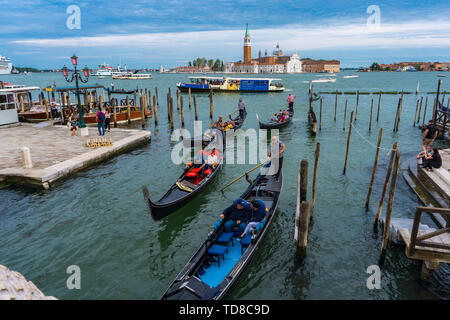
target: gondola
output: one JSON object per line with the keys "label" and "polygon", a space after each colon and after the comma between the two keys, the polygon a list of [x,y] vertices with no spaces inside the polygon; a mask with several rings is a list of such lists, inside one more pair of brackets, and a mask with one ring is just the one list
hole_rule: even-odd
{"label": "gondola", "polygon": [[308,112],[308,119],[309,127],[312,133],[315,134],[317,133],[317,121],[315,113],[311,107]]}
{"label": "gondola", "polygon": [[[161,297],[162,300],[216,300],[224,298],[230,291],[251,261],[262,244],[265,236],[268,232],[274,217],[282,188],[282,172],[277,181],[273,175],[266,175],[261,172],[241,196],[245,200],[250,201],[254,199],[261,199],[266,205],[268,211],[264,219],[256,228],[256,233],[245,236],[241,241],[237,241],[240,232],[233,231],[234,238],[225,243],[223,238],[231,235],[225,232],[224,225],[226,221],[219,219],[216,223],[213,231],[209,233],[206,239]],[[221,257],[221,252],[225,254]]]}
{"label": "gondola", "polygon": [[[200,147],[200,145],[204,146],[209,144],[213,142],[215,138],[215,135],[214,130],[208,130],[210,131],[204,134],[203,135],[201,139],[201,143],[199,138],[183,139],[183,144],[188,147],[193,147],[197,143]],[[233,131],[234,132],[241,128],[246,118],[247,113],[245,111],[242,119],[239,115],[233,119],[232,119],[230,115],[230,120],[234,122],[234,127],[230,129],[228,129]]]}
{"label": "gondola", "polygon": [[270,120],[267,122],[261,122],[257,114],[257,117],[260,129],[278,129],[283,128],[289,125],[289,124],[292,120],[294,115],[294,110],[293,107],[291,111],[290,109],[288,115],[290,116],[283,122],[273,121],[275,120]]}
{"label": "gondola", "polygon": [[149,192],[147,186],[142,186],[144,196],[149,212],[154,220],[159,220],[165,217],[191,200],[212,182],[222,168],[222,164],[221,155],[219,155],[219,161],[215,168],[205,170],[205,177],[200,177],[200,174],[193,172],[194,167],[188,167],[159,201],[155,202],[151,201]]}

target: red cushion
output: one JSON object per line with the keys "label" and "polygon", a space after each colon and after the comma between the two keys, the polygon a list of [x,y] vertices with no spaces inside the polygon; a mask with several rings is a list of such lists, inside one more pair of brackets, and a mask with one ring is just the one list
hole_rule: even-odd
{"label": "red cushion", "polygon": [[204,171],[205,175],[211,174],[210,173],[213,171],[211,169],[207,169]]}
{"label": "red cushion", "polygon": [[197,174],[197,172],[189,172],[184,176],[192,178],[196,176]]}

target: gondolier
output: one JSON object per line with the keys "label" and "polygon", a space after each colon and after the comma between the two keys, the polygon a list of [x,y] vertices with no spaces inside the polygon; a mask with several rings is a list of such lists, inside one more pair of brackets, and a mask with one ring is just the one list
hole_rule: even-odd
{"label": "gondolier", "polygon": [[244,118],[246,114],[246,104],[244,103],[242,98],[240,98],[239,101],[238,105],[239,115],[240,118]]}
{"label": "gondolier", "polygon": [[295,96],[290,93],[289,94],[287,98],[287,101],[289,105],[289,112],[293,112],[293,109],[294,101],[296,97],[297,96]]}
{"label": "gondolier", "polygon": [[275,161],[275,168],[276,172],[275,175],[275,179],[278,180],[281,170],[283,162],[284,154],[286,147],[280,140],[279,142],[278,136],[273,136],[269,152],[268,153],[268,160],[272,161],[274,159],[278,159],[278,161]]}

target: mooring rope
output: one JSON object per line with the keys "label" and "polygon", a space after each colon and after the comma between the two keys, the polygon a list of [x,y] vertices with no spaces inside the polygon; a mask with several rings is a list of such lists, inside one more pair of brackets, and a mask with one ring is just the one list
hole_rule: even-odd
{"label": "mooring rope", "polygon": [[[369,140],[362,135],[354,125],[353,122],[351,125],[362,139],[366,141],[368,144],[377,149],[378,147],[378,146],[369,141]],[[380,150],[387,150],[386,156],[388,156],[393,150],[393,148],[384,148],[380,146]]]}

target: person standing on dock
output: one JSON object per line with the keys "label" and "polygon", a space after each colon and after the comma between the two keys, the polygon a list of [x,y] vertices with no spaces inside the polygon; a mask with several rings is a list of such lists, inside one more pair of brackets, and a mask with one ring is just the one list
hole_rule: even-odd
{"label": "person standing on dock", "polygon": [[105,115],[102,111],[101,107],[100,107],[98,112],[96,115],[97,122],[98,126],[98,131],[100,136],[105,135]]}
{"label": "person standing on dock", "polygon": [[433,120],[429,120],[429,122],[425,130],[423,136],[423,140],[422,149],[425,153],[426,152],[427,146],[431,146],[437,137],[438,135],[439,130],[438,129],[434,123]]}
{"label": "person standing on dock", "polygon": [[105,132],[107,128],[108,132],[110,132],[111,126],[110,127],[111,115],[107,107],[105,110]]}
{"label": "person standing on dock", "polygon": [[269,152],[268,153],[268,161],[272,161],[272,159],[276,159],[279,161],[275,161],[276,174],[275,175],[276,180],[278,181],[280,172],[281,172],[283,162],[284,154],[285,149],[286,151],[286,146],[280,141],[279,140],[278,136],[273,136]]}
{"label": "person standing on dock", "polygon": [[290,92],[287,98],[287,100],[289,107],[289,112],[293,112],[293,108],[295,97],[296,99],[296,96],[291,94]]}
{"label": "person standing on dock", "polygon": [[112,82],[110,86],[111,86],[111,91],[114,91],[114,83]]}
{"label": "person standing on dock", "polygon": [[238,107],[239,113],[239,117],[243,119],[245,117],[246,113],[246,104],[244,103],[242,98],[239,99]]}

